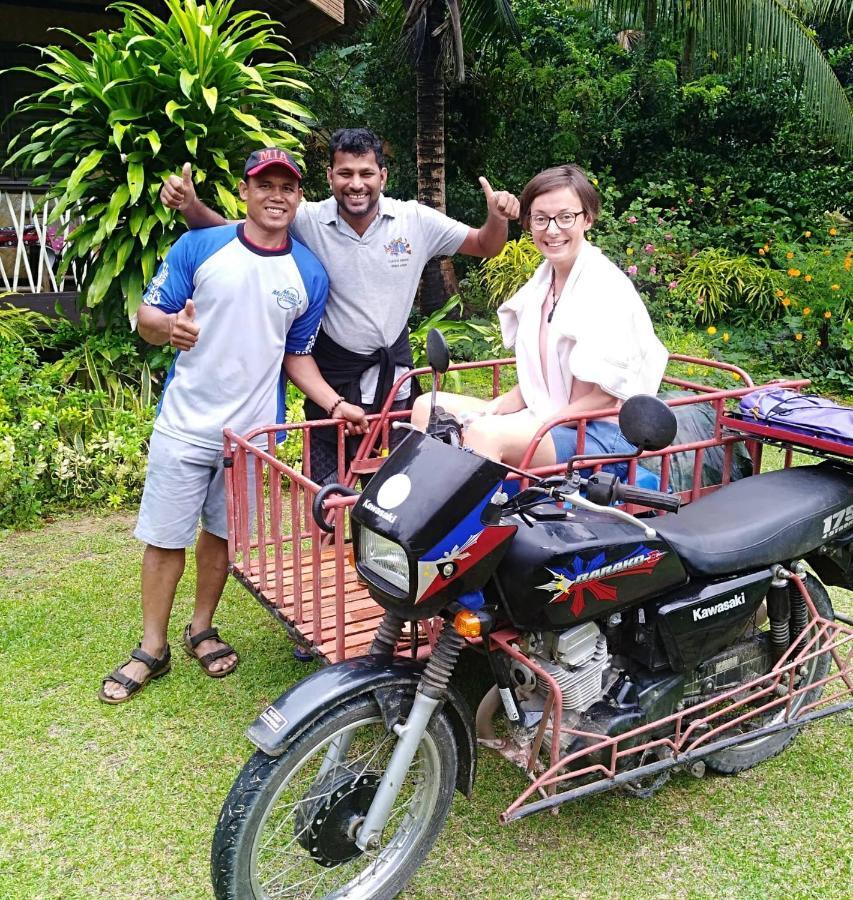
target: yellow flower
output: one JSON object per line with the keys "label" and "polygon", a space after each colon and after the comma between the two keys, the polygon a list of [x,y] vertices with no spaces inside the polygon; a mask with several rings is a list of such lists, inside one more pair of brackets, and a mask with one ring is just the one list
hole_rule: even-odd
{"label": "yellow flower", "polygon": [[806,238],[810,238],[812,236],[812,232],[810,231],[806,231],[805,230],[804,235]]}
{"label": "yellow flower", "polygon": [[717,332],[717,330],[715,326],[709,326],[707,330],[708,334],[714,336]]}
{"label": "yellow flower", "polygon": [[807,282],[811,282],[813,279],[811,275],[805,275],[804,277],[804,281]]}
{"label": "yellow flower", "polygon": [[770,249],[768,244],[762,245],[765,252],[769,251],[769,249]]}
{"label": "yellow flower", "polygon": [[804,307],[803,311],[802,311],[804,316],[808,316],[811,312],[811,311],[810,307]]}
{"label": "yellow flower", "polygon": [[849,271],[853,265],[853,258],[849,257],[847,257],[844,262],[844,266],[845,270]]}
{"label": "yellow flower", "polygon": [[797,341],[801,341],[802,339],[802,333],[796,333],[795,336],[795,340]]}
{"label": "yellow flower", "polygon": [[730,336],[728,332],[724,332],[722,336],[722,340],[725,342],[729,341]]}
{"label": "yellow flower", "polygon": [[816,346],[820,347],[821,345],[821,341],[822,340],[818,339],[816,341]]}
{"label": "yellow flower", "polygon": [[825,311],[824,313],[824,317],[825,319],[829,319],[832,317],[832,313],[829,311]]}
{"label": "yellow flower", "polygon": [[691,366],[690,365],[687,369],[687,374],[689,375],[693,375],[694,373],[694,368]]}
{"label": "yellow flower", "polygon": [[732,374],[733,379],[737,381],[740,380],[741,377],[737,372],[733,373]]}
{"label": "yellow flower", "polygon": [[782,302],[781,300],[783,306],[788,307],[791,305],[791,300],[787,297],[782,299]]}
{"label": "yellow flower", "polygon": [[838,232],[836,228],[835,227],[831,227],[828,232],[831,236],[836,236]]}
{"label": "yellow flower", "polygon": [[766,252],[764,248],[760,248],[758,251],[759,255],[764,256]]}
{"label": "yellow flower", "polygon": [[626,254],[630,256],[633,255],[634,251],[633,247],[628,247],[626,250]]}
{"label": "yellow flower", "polygon": [[597,178],[592,178],[591,180],[593,185],[598,186],[599,182]]}
{"label": "yellow flower", "polygon": [[775,294],[776,297],[780,298],[784,296],[784,292],[780,289],[776,289]]}
{"label": "yellow flower", "polygon": [[801,273],[799,269],[794,268],[790,268],[787,273],[790,277],[795,278],[799,277]]}
{"label": "yellow flower", "polygon": [[838,284],[832,284],[831,286],[831,290],[836,291],[840,290],[840,285]]}
{"label": "yellow flower", "polygon": [[790,251],[786,253],[786,259],[793,259],[794,255],[794,253]]}
{"label": "yellow flower", "polygon": [[827,249],[823,251],[823,255],[825,256],[829,256],[831,252],[831,251]]}

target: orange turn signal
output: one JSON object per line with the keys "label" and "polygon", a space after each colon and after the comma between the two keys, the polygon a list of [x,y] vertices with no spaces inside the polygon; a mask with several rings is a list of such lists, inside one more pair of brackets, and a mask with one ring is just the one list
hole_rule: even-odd
{"label": "orange turn signal", "polygon": [[457,632],[462,636],[468,638],[479,637],[481,633],[481,623],[479,618],[476,613],[466,610],[462,610],[455,615],[454,620],[454,626]]}

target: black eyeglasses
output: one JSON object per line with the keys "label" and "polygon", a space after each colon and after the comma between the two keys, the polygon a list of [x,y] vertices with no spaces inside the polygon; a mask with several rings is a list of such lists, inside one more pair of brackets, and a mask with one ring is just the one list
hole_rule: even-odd
{"label": "black eyeglasses", "polygon": [[564,230],[571,228],[575,223],[578,216],[583,215],[585,211],[582,210],[577,212],[562,212],[554,216],[546,216],[543,214],[535,214],[530,217],[530,225],[532,230],[539,231],[543,231],[547,229],[552,221],[556,222],[557,227]]}

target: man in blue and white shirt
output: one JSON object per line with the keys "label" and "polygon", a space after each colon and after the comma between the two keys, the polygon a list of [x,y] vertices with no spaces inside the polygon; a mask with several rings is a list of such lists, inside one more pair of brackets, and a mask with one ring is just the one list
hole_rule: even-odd
{"label": "man in blue and white shirt", "polygon": [[128,662],[106,677],[98,697],[109,704],[128,701],[152,678],[165,674],[171,666],[167,630],[176,587],[184,569],[185,549],[193,544],[199,519],[203,527],[196,546],[197,576],[195,614],[183,633],[186,648],[210,677],[224,677],[237,666],[237,655],[211,625],[227,575],[227,530],[225,514],[222,431],[227,426],[239,434],[284,419],[285,375],[331,417],[344,419],[353,433],[364,431],[364,410],[340,397],[323,379],[311,355],[328,295],[328,277],[316,257],[287,233],[302,197],[300,169],[285,151],[268,148],[249,155],[239,191],[248,208],[245,222],[187,233],[176,242],[147,289],[138,316],[139,334],[153,345],[172,344],[178,351],[165,383],[151,439],[146,482],[135,535],[147,544],[142,565],[143,638]]}

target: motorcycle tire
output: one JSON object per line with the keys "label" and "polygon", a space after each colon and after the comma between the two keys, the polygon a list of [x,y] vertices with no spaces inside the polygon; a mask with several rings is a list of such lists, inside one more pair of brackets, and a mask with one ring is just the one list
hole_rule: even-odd
{"label": "motorcycle tire", "polygon": [[[794,739],[799,730],[797,726],[792,727],[709,755],[704,760],[709,769],[721,774],[730,775],[747,770],[781,753]],[[833,612],[830,598],[822,583],[812,575],[806,575],[805,584],[818,612],[822,617],[832,620]],[[831,663],[830,653],[823,653],[807,663],[807,670],[802,674],[806,684],[821,680],[828,673]],[[792,705],[793,713],[802,706],[815,701],[821,694],[824,687],[818,686],[798,696]],[[763,719],[763,724],[769,724],[783,718],[784,709]],[[808,628],[804,634],[809,634]]]}
{"label": "motorcycle tire", "polygon": [[211,876],[217,900],[249,900],[253,898],[341,897],[376,900],[395,897],[419,867],[445,824],[456,785],[457,753],[452,727],[441,710],[434,713],[384,830],[380,847],[368,855],[359,850],[353,841],[358,822],[368,808],[397,737],[388,730],[373,695],[363,695],[339,705],[314,723],[278,758],[258,751],[247,761],[225,801],[216,827],[211,856]]}

